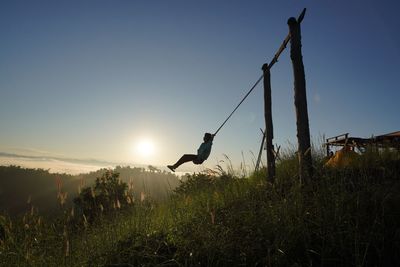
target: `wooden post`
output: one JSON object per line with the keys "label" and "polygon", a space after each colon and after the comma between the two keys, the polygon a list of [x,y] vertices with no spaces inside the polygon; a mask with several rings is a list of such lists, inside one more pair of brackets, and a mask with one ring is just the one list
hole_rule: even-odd
{"label": "wooden post", "polygon": [[262,139],[259,152],[257,159],[256,165],[255,167],[255,171],[256,173],[259,169],[259,167],[261,162],[262,152],[264,147],[265,139],[265,132],[260,128],[261,131],[263,136]]}
{"label": "wooden post", "polygon": [[326,157],[329,157],[330,155],[330,147],[328,141],[329,143],[329,139],[326,139]]}
{"label": "wooden post", "polygon": [[307,104],[306,91],[306,85],[304,68],[301,47],[301,32],[300,25],[294,17],[290,17],[288,21],[290,36],[291,36],[290,55],[292,62],[294,77],[294,101],[296,112],[298,146],[299,168],[299,174],[301,181],[307,183],[311,178],[313,174],[312,165],[312,161],[310,139],[309,125]]}
{"label": "wooden post", "polygon": [[274,182],[275,170],[275,159],[273,141],[273,129],[272,114],[271,95],[271,91],[270,72],[268,64],[263,64],[262,68],[264,76],[264,104],[265,120],[266,128],[265,133],[266,143],[267,165],[267,179],[272,183]]}

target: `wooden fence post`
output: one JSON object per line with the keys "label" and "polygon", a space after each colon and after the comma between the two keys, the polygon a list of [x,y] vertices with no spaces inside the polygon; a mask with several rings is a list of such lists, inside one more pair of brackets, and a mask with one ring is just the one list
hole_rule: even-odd
{"label": "wooden fence post", "polygon": [[292,62],[294,77],[294,102],[296,111],[298,147],[299,167],[299,173],[301,181],[307,183],[311,178],[313,174],[311,150],[309,125],[307,104],[306,91],[306,85],[304,68],[301,47],[301,32],[300,25],[294,17],[290,17],[288,21],[290,36],[291,36],[290,55]]}
{"label": "wooden fence post", "polygon": [[275,172],[275,159],[273,141],[273,125],[272,116],[271,93],[271,89],[270,72],[268,64],[264,64],[262,67],[264,80],[264,110],[266,130],[265,131],[266,144],[267,164],[267,179],[272,183],[274,182]]}

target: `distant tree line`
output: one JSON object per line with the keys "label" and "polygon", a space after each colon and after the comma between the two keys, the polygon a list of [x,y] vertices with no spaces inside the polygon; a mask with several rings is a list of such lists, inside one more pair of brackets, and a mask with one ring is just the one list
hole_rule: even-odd
{"label": "distant tree line", "polygon": [[113,170],[107,169],[101,169],[97,171],[84,174],[75,175],[50,173],[49,170],[24,168],[17,166],[0,166],[0,213],[11,215],[11,216],[21,214],[29,209],[33,206],[38,209],[40,213],[53,214],[60,210],[60,206],[67,207],[73,207],[73,199],[78,197],[82,190],[93,186],[99,190],[103,190],[107,183],[101,179],[104,175],[112,173],[112,175],[118,174],[117,180],[126,184],[134,198],[138,199],[143,193],[151,197],[156,200],[164,199],[170,192],[180,184],[179,178],[174,174],[159,170],[151,165],[148,169],[128,166],[117,166]]}

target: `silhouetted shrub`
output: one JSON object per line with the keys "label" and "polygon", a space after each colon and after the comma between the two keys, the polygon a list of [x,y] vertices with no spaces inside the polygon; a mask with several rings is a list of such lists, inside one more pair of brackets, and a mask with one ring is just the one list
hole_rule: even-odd
{"label": "silhouetted shrub", "polygon": [[114,210],[123,208],[133,202],[131,196],[127,193],[128,185],[119,179],[119,173],[108,170],[100,177],[96,178],[95,185],[92,187],[87,187],[83,188],[79,196],[74,199],[75,209],[78,213],[84,216],[83,218],[89,222],[93,222],[93,220],[101,214],[107,214]]}

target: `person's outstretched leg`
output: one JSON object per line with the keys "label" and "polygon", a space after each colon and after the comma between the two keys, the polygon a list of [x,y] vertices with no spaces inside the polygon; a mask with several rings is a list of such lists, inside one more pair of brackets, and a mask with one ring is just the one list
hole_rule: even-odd
{"label": "person's outstretched leg", "polygon": [[197,159],[197,155],[191,154],[185,154],[173,165],[169,165],[167,166],[170,170],[174,172],[176,168],[177,168],[184,163],[195,160]]}

